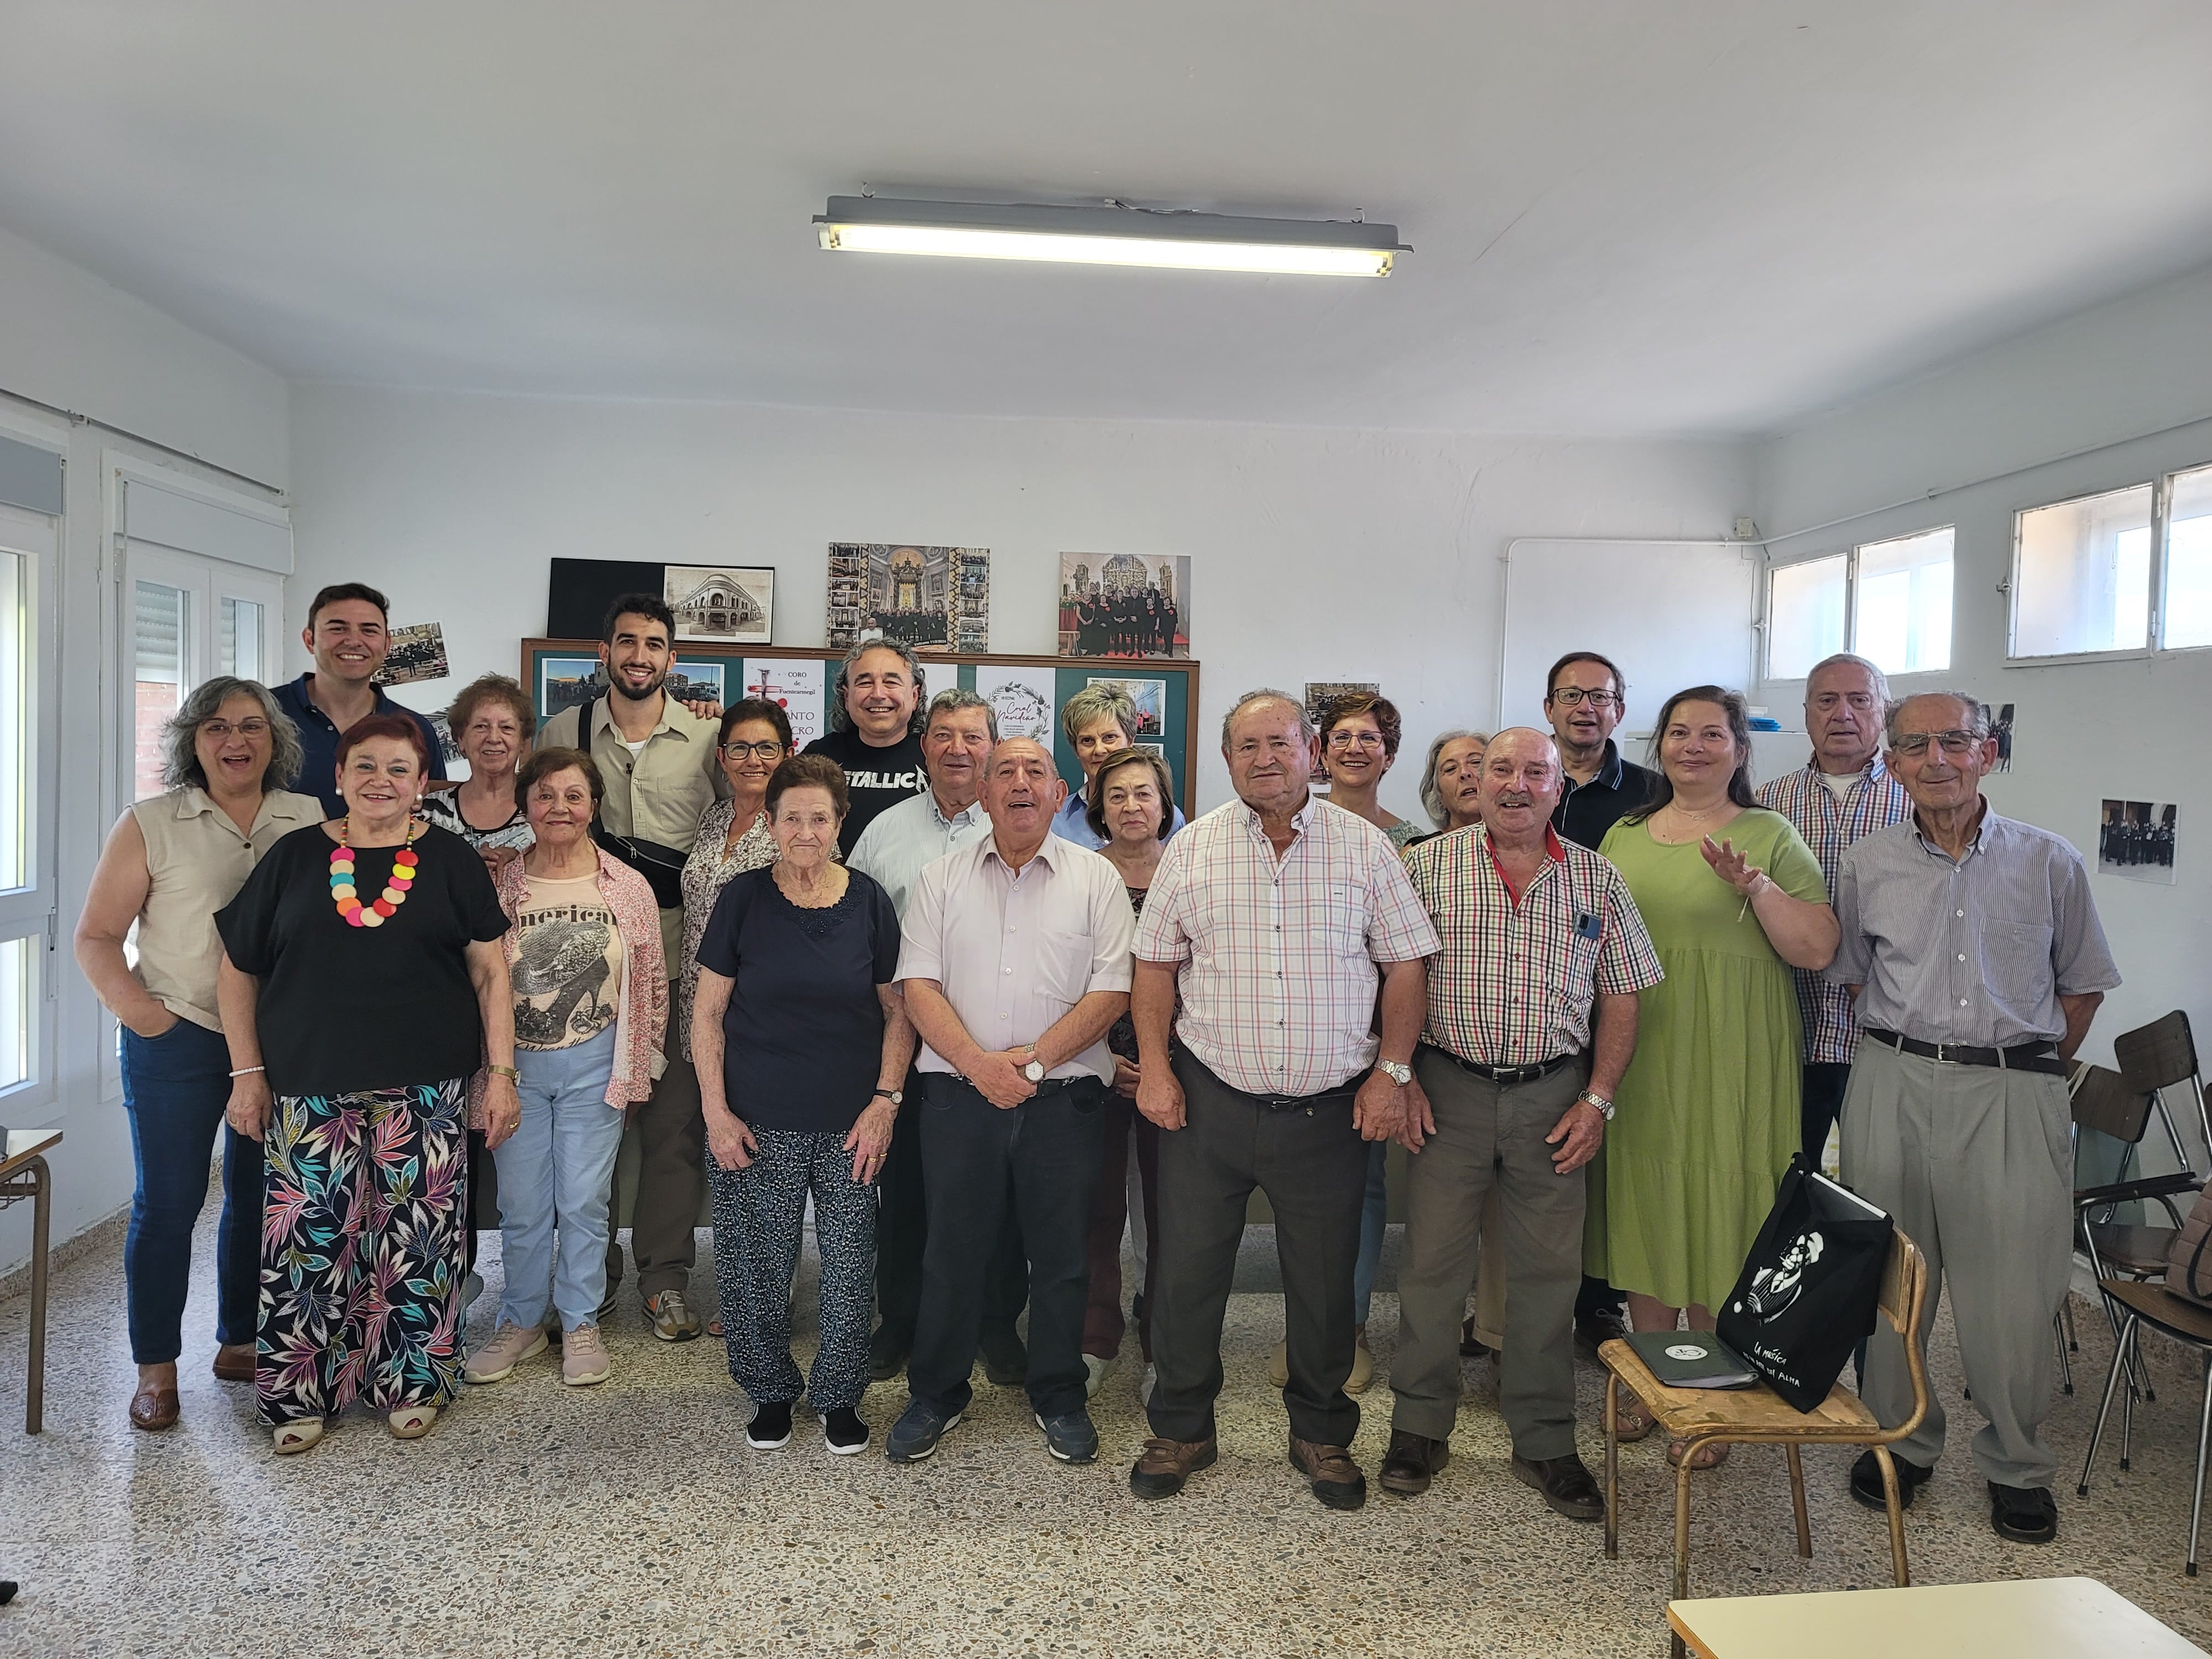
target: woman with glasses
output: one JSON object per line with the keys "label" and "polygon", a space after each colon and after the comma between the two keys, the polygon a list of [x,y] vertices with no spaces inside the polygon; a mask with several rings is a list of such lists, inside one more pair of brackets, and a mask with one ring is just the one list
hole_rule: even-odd
{"label": "woman with glasses", "polygon": [[[1833,958],[1840,933],[1818,861],[1786,817],[1756,805],[1751,789],[1749,723],[1741,694],[1710,685],[1679,691],[1662,708],[1653,744],[1662,772],[1655,796],[1607,833],[1601,851],[1624,875],[1666,970],[1664,982],[1641,994],[1635,1055],[1615,1094],[1618,1110],[1589,1179],[1585,1268],[1627,1292],[1633,1329],[1672,1331],[1686,1310],[1692,1329],[1711,1331],[1715,1310],[1732,1288],[1800,1142],[1801,1030],[1792,968],[1819,971]],[[1634,1438],[1650,1427],[1642,1408],[1624,1407],[1624,1434]],[[1698,1466],[1717,1463],[1725,1448],[1707,1448]]]}
{"label": "woman with glasses", "polygon": [[[684,1060],[691,1060],[691,1017],[698,975],[698,951],[722,888],[736,876],[772,863],[777,855],[764,805],[769,779],[795,749],[788,717],[782,707],[764,698],[745,698],[723,713],[718,737],[719,762],[732,795],[707,810],[680,876],[684,922],[682,952],[672,1026]],[[709,1337],[724,1337],[724,1322],[719,1316],[707,1325]]]}
{"label": "woman with glasses", "polygon": [[[124,1102],[132,1135],[136,1182],[124,1258],[130,1340],[139,1372],[128,1419],[139,1430],[167,1430],[179,1416],[177,1373],[194,1226],[207,1194],[211,1151],[232,1087],[216,990],[222,950],[212,920],[279,838],[324,819],[318,798],[287,791],[302,762],[296,727],[259,684],[219,676],[198,685],[161,732],[164,793],[135,804],[118,821],[101,855],[74,938],[76,958],[102,1002],[120,1021]],[[223,1203],[217,1236],[217,1379],[253,1380],[264,1183],[261,1147],[234,1130],[224,1136]],[[124,947],[135,925],[136,967]]]}
{"label": "woman with glasses", "polygon": [[1402,732],[1401,716],[1393,702],[1373,693],[1356,692],[1335,698],[1322,709],[1319,724],[1323,770],[1330,784],[1330,802],[1381,829],[1400,849],[1425,833],[1419,824],[1397,817],[1382,807],[1376,797],[1380,783],[1394,764]]}

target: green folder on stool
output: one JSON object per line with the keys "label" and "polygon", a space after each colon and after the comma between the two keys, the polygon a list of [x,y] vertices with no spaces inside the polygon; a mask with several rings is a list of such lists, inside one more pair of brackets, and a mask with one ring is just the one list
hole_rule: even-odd
{"label": "green folder on stool", "polygon": [[1733,1350],[1709,1331],[1633,1332],[1626,1338],[1658,1382],[1673,1388],[1729,1389],[1750,1387],[1759,1380],[1756,1372]]}

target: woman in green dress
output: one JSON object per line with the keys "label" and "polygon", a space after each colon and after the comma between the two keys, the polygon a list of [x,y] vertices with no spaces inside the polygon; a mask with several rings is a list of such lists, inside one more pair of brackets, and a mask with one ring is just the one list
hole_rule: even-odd
{"label": "woman in green dress", "polygon": [[1686,1309],[1691,1328],[1708,1331],[1767,1214],[1800,1137],[1800,1019],[1790,969],[1822,969],[1835,955],[1839,933],[1817,860],[1785,817],[1755,805],[1749,783],[1749,721],[1741,695],[1712,685],[1678,692],[1660,712],[1655,746],[1662,779],[1651,799],[1607,834],[1600,850],[1623,872],[1668,975],[1641,998],[1636,1054],[1617,1091],[1618,1112],[1590,1179],[1585,1254],[1588,1271],[1626,1291],[1633,1328],[1673,1330]]}

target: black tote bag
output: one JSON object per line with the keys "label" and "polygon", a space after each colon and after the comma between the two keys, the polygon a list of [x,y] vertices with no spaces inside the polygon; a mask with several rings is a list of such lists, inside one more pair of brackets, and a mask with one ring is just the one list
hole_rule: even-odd
{"label": "black tote bag", "polygon": [[1800,1153],[1783,1177],[1776,1201],[1717,1321],[1717,1333],[1794,1409],[1809,1413],[1826,1398],[1855,1348],[1872,1330],[1893,1231],[1891,1217],[1807,1165]]}

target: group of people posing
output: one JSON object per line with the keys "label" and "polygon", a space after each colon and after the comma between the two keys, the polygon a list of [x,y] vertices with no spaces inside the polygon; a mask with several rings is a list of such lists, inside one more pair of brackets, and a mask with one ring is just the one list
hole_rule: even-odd
{"label": "group of people posing", "polygon": [[[854,647],[837,676],[831,733],[799,754],[778,705],[688,708],[665,695],[673,629],[657,597],[618,599],[604,629],[605,695],[536,725],[521,687],[488,675],[458,696],[449,717],[471,775],[447,788],[428,724],[374,689],[386,637],[383,597],[352,583],[317,595],[305,634],[316,668],[277,690],[230,678],[196,687],[165,732],[167,793],[133,805],[112,835],[77,933],[77,958],[118,1020],[139,1176],[125,1255],[139,1427],[172,1425],[191,1240],[219,1123],[227,1121],[216,1375],[252,1382],[277,1451],[303,1451],[356,1400],[417,1437],[467,1383],[497,1384],[557,1343],[564,1382],[599,1382],[623,1269],[612,1176],[626,1125],[639,1141],[629,1257],[655,1336],[690,1340],[696,1221],[710,1198],[720,1328],[754,1448],[784,1446],[803,1396],[833,1454],[868,1447],[866,1390],[905,1372],[908,1401],[884,1437],[892,1462],[927,1459],[969,1407],[972,1368],[1025,1392],[1046,1452],[1082,1464],[1100,1449],[1087,1405],[1134,1322],[1151,1432],[1128,1475],[1138,1498],[1167,1498],[1215,1460],[1221,1331],[1249,1198],[1267,1194],[1285,1286],[1285,1339],[1273,1355],[1292,1463],[1331,1509],[1364,1502],[1355,1440],[1393,1141],[1409,1170],[1384,1488],[1416,1497],[1448,1463],[1466,1355],[1493,1352],[1515,1474],[1564,1516],[1599,1519],[1602,1495],[1577,1452],[1574,1355],[1625,1329],[1711,1328],[1794,1154],[1818,1158],[1839,1120],[1843,1178],[1894,1215],[1950,1284],[1996,1531],[2030,1542],[2054,1536],[2048,1333],[2071,1262],[2065,1068],[2116,975],[2072,848],[1990,810],[1978,781],[1996,761],[1987,708],[1959,693],[1891,698],[1871,663],[1832,657],[1807,682],[1809,763],[1753,791],[1744,699],[1717,685],[1679,690],[1657,710],[1648,770],[1618,751],[1626,686],[1604,655],[1573,652],[1552,668],[1540,726],[1443,733],[1427,750],[1416,825],[1379,805],[1401,737],[1398,710],[1369,693],[1309,713],[1268,689],[1240,696],[1221,725],[1233,801],[1186,824],[1166,762],[1137,745],[1127,696],[1094,685],[1061,711],[1085,781],[1070,793],[1045,744],[1000,734],[974,692],[927,690],[914,655],[892,641]],[[464,1343],[475,1235],[495,1182],[505,1284],[490,1337]],[[810,1201],[821,1263],[820,1345],[805,1376],[792,1358],[792,1289]],[[1874,1339],[1863,1392],[1886,1423],[1911,1410],[1902,1345]],[[1934,1472],[1945,1425],[1936,1406],[1898,1459],[1905,1498]],[[1133,1205],[1141,1279],[1124,1315],[1121,1261]],[[1882,1506],[1871,1454],[1850,1489]]]}
{"label": "group of people posing", "polygon": [[1073,653],[1079,656],[1171,656],[1181,623],[1177,605],[1154,584],[1139,590],[1125,586],[1109,591],[1097,584],[1077,594],[1063,608],[1074,629]]}

